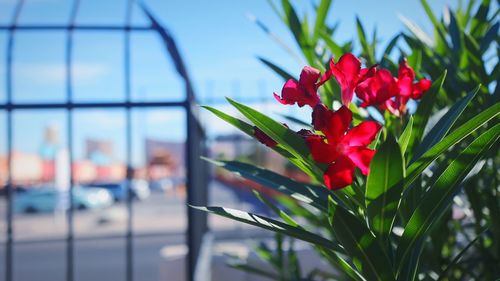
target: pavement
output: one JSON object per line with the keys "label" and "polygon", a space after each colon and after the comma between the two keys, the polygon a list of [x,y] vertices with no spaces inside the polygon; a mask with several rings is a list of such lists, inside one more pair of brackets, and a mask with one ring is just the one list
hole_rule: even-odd
{"label": "pavement", "polygon": [[[74,217],[75,242],[74,248],[75,281],[112,281],[125,280],[125,237],[127,215],[125,203],[116,203],[112,207],[102,210],[76,211]],[[184,243],[187,223],[185,199],[182,195],[176,194],[153,193],[147,200],[133,202],[134,281],[158,281],[160,265],[159,251],[164,246]],[[67,225],[64,214],[14,214],[14,281],[52,281],[65,280],[66,268],[66,238]],[[236,239],[252,234],[248,230],[253,228],[221,217],[209,216],[210,228],[221,237],[230,237]],[[211,204],[244,209],[250,208],[237,199],[226,187],[214,183],[210,187]],[[5,244],[6,222],[3,218],[0,222],[0,281],[5,279]],[[5,218],[5,202],[3,198],[0,204],[0,217]]]}

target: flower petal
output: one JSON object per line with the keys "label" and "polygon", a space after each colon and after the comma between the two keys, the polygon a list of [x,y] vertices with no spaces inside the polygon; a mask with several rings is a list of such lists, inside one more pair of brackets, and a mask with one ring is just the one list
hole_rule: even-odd
{"label": "flower petal", "polygon": [[312,156],[314,160],[320,163],[324,163],[329,164],[335,161],[339,156],[338,152],[334,148],[334,146],[326,143],[323,137],[317,135],[313,135],[306,138],[306,142],[310,150]]}
{"label": "flower petal", "polygon": [[347,153],[347,157],[360,169],[363,175],[368,175],[371,160],[375,154],[376,152],[377,151],[364,147],[359,146],[357,147],[350,147]]}
{"label": "flower petal", "polygon": [[361,105],[363,107],[374,105],[379,105],[385,102],[385,101],[398,93],[398,89],[395,80],[392,75],[388,70],[384,69],[380,69],[375,71],[374,75],[365,79],[364,81],[360,82],[356,88],[356,95],[363,101]]}
{"label": "flower petal", "polygon": [[329,144],[334,144],[339,143],[344,136],[352,122],[352,112],[345,106],[341,106],[338,111],[334,111],[328,110],[325,117],[326,122],[324,126],[321,131],[325,134]]}
{"label": "flower petal", "polygon": [[315,85],[318,79],[321,75],[320,71],[314,68],[307,66],[306,66],[302,69],[299,80],[299,84],[300,84],[309,91],[313,92],[317,89],[315,89]]}
{"label": "flower petal", "polygon": [[430,89],[432,83],[431,80],[425,79],[423,79],[413,85],[413,89],[411,97],[413,99],[419,99],[421,98],[423,93],[424,93]]}
{"label": "flower petal", "polygon": [[331,190],[335,190],[340,189],[349,185],[352,184],[355,167],[354,163],[347,157],[339,157],[335,163],[330,165],[327,169],[324,174],[324,181],[326,186]]}
{"label": "flower petal", "polygon": [[398,71],[398,79],[407,78],[411,81],[415,80],[415,75],[414,71],[408,64],[406,59],[404,59],[400,61],[400,63]]}
{"label": "flower petal", "polygon": [[342,143],[351,146],[366,146],[370,144],[375,138],[382,126],[378,122],[372,121],[364,121],[357,126],[348,131],[342,140]]}
{"label": "flower petal", "polygon": [[330,69],[332,74],[336,79],[340,86],[341,90],[341,97],[343,105],[347,105],[351,102],[354,92],[356,86],[360,77],[361,61],[351,53],[347,53],[340,57],[339,61],[336,63],[334,63],[333,58],[330,63]]}
{"label": "flower petal", "polygon": [[280,103],[285,104],[292,105],[296,103],[301,107],[307,104],[313,107],[320,102],[319,96],[317,95],[315,91],[310,95],[303,86],[298,82],[290,78],[284,85],[281,94],[280,98],[276,93],[274,96]]}

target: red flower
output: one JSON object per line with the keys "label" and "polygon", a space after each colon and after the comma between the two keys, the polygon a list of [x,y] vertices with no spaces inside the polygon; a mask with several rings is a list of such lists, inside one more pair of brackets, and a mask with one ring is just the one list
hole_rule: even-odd
{"label": "red flower", "polygon": [[352,184],[355,168],[358,167],[365,176],[369,173],[369,164],[376,151],[367,147],[374,139],[381,127],[379,123],[372,121],[365,121],[353,128],[349,130],[349,127],[352,121],[352,113],[347,107],[343,106],[336,112],[329,110],[321,104],[314,108],[313,117],[313,125],[315,129],[323,132],[324,136],[316,135],[312,135],[307,137],[306,141],[314,160],[320,163],[330,164],[324,174],[324,179],[326,186],[330,189],[339,189]]}
{"label": "red flower", "polygon": [[427,79],[423,79],[415,83],[414,82],[415,78],[415,74],[412,68],[408,65],[406,60],[402,60],[399,67],[398,74],[397,84],[399,92],[394,99],[388,99],[385,103],[383,107],[388,109],[392,113],[397,116],[400,116],[406,112],[406,105],[409,99],[420,99],[425,92],[431,87],[431,81]]}
{"label": "red flower", "polygon": [[292,105],[296,103],[301,107],[307,104],[312,107],[321,102],[317,92],[318,87],[322,85],[324,81],[317,82],[321,75],[320,71],[311,67],[307,66],[303,68],[298,81],[291,79],[287,81],[283,87],[280,98],[275,92],[274,96],[280,103]]}
{"label": "red flower", "polygon": [[337,63],[334,63],[333,57],[330,62],[330,68],[329,70],[322,79],[322,81],[327,81],[332,74],[339,84],[341,89],[341,94],[342,104],[348,106],[352,99],[356,86],[362,81],[369,76],[373,75],[374,67],[366,68],[361,69],[361,64],[360,60],[350,53],[346,53],[340,57]]}
{"label": "red flower", "polygon": [[382,105],[385,101],[398,94],[398,86],[395,80],[392,75],[388,70],[384,69],[375,69],[373,76],[367,78],[356,86],[356,94],[361,101],[362,99],[361,107],[366,107],[372,105]]}

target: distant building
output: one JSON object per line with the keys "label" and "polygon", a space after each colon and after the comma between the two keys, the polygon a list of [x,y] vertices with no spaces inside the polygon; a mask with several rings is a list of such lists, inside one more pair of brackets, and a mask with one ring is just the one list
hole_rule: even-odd
{"label": "distant building", "polygon": [[87,139],[85,142],[85,157],[90,160],[96,164],[100,166],[104,166],[112,164],[113,154],[113,142],[105,140]]}
{"label": "distant building", "polygon": [[185,177],[185,165],[184,167],[185,159],[185,143],[181,142],[174,142],[150,139],[145,139],[145,150],[146,164],[148,167],[149,178],[154,179],[159,179],[172,176],[177,177]]}

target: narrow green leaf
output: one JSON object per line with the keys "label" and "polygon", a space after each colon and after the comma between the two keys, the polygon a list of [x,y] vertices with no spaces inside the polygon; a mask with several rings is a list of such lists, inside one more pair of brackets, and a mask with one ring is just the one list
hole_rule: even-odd
{"label": "narrow green leaf", "polygon": [[480,44],[480,51],[482,52],[486,52],[490,46],[493,41],[494,43],[494,40],[498,40],[499,32],[500,22],[496,22],[493,26],[491,26],[483,38],[481,39]]}
{"label": "narrow green leaf", "polygon": [[404,267],[413,267],[414,265],[409,262],[409,254],[414,250],[414,246],[424,240],[429,231],[433,227],[435,223],[452,203],[453,198],[461,188],[460,184],[473,167],[498,140],[500,136],[500,124],[496,124],[477,138],[455,158],[449,163],[441,174],[437,175],[435,179],[430,181],[434,183],[425,194],[417,208],[412,215],[404,230],[397,249],[396,260],[400,262],[399,271],[404,270]]}
{"label": "narrow green leaf", "polygon": [[[399,17],[401,21],[406,27],[415,37],[416,41],[417,40],[426,47],[430,48],[434,47],[434,43],[432,38],[425,32],[415,23],[407,18],[403,16]],[[405,36],[405,40],[408,41],[412,37]]]}
{"label": "narrow green leaf", "polygon": [[326,45],[329,49],[333,56],[333,57],[338,59],[340,57],[347,51],[335,41],[332,39],[328,33],[323,31],[323,32],[320,33],[321,38],[323,39]]}
{"label": "narrow green leaf", "polygon": [[318,39],[319,39],[321,31],[325,28],[326,24],[325,23],[326,18],[331,5],[332,0],[321,0],[320,4],[319,5],[316,10],[316,18],[314,27],[312,45],[316,45]]}
{"label": "narrow green leaf", "polygon": [[311,128],[312,126],[311,124],[297,118],[293,116],[284,114],[280,114],[281,116],[290,121],[297,124],[307,128]]}
{"label": "narrow green leaf", "polygon": [[398,204],[401,197],[402,185],[396,185],[404,176],[405,170],[403,157],[399,146],[392,134],[389,134],[385,142],[379,147],[370,164],[370,172],[367,178],[366,189],[366,197],[367,215],[372,229],[376,235],[384,240],[389,236],[396,213]]}
{"label": "narrow green leaf", "polygon": [[442,43],[446,44],[445,29],[442,23],[437,19],[428,3],[427,4],[427,0],[420,0],[421,3],[427,15],[431,21],[440,38],[442,42]]}
{"label": "narrow green leaf", "polygon": [[246,122],[243,121],[237,118],[231,116],[221,111],[209,106],[200,106],[208,110],[221,119],[232,125],[246,134],[253,137],[254,135],[254,127]]}
{"label": "narrow green leaf", "polygon": [[364,54],[368,65],[372,65],[375,64],[375,59],[372,52],[370,45],[368,42],[365,31],[359,17],[356,17],[356,26],[358,37],[359,40]]}
{"label": "narrow green leaf", "polygon": [[209,207],[193,206],[189,206],[195,209],[228,218],[261,228],[293,237],[306,242],[319,245],[331,250],[342,252],[344,252],[342,248],[335,243],[316,234],[306,231],[303,229],[289,225],[279,221],[255,214],[229,208],[213,206]]}
{"label": "narrow green leaf", "polygon": [[410,116],[405,128],[401,134],[401,135],[398,140],[399,146],[400,146],[402,155],[404,156],[412,133],[413,125],[413,116]]}
{"label": "narrow green leaf", "polygon": [[462,35],[463,31],[455,17],[453,13],[450,13],[450,18],[449,31],[451,39],[454,52],[458,54],[462,48]]}
{"label": "narrow green leaf", "polygon": [[341,194],[337,194],[330,191],[324,187],[311,184],[297,182],[289,178],[265,169],[246,163],[234,161],[218,161],[207,159],[206,160],[216,165],[243,177],[263,185],[276,191],[294,198],[294,199],[312,206],[319,210],[325,212],[328,210],[327,203],[328,196],[334,196],[337,202],[348,200],[348,197],[340,198]]}
{"label": "narrow green leaf", "polygon": [[277,74],[285,81],[292,79],[296,80],[297,79],[280,67],[276,65],[268,60],[261,57],[258,57],[258,59],[272,70]]}
{"label": "narrow green leaf", "polygon": [[309,157],[309,150],[306,145],[304,140],[293,131],[287,128],[280,123],[275,121],[266,115],[255,110],[247,106],[237,102],[229,98],[226,99],[247,118],[255,124],[260,129],[279,144],[283,146],[284,149],[302,161],[308,170],[318,181],[322,181],[322,172]]}
{"label": "narrow green leaf", "polygon": [[390,40],[385,49],[381,57],[380,62],[381,60],[381,65],[385,66],[387,62],[385,61],[389,58],[392,51],[396,45],[401,35],[402,34],[398,33]]}
{"label": "narrow green leaf", "polygon": [[316,247],[317,251],[331,264],[338,269],[339,269],[348,276],[352,278],[352,280],[359,281],[366,281],[366,279],[350,264],[343,258],[334,252],[324,248],[325,247]]}
{"label": "narrow green leaf", "polygon": [[282,7],[284,12],[284,16],[286,20],[286,23],[292,32],[293,36],[294,34],[295,39],[299,46],[303,46],[304,39],[303,38],[302,25],[291,3],[287,0],[282,0]]}
{"label": "narrow green leaf", "polygon": [[363,221],[359,220],[356,216],[339,206],[329,197],[329,214],[330,224],[337,240],[344,248],[346,252],[351,258],[353,263],[358,270],[362,272],[364,278],[368,280],[375,280],[386,281],[395,280],[392,270],[391,264],[386,253],[370,230]]}
{"label": "narrow green leaf", "polygon": [[286,223],[294,227],[299,227],[299,224],[291,217],[282,210],[279,209],[259,192],[257,190],[253,190],[254,195],[263,203],[268,207],[278,216]]}
{"label": "narrow green leaf", "polygon": [[441,141],[432,147],[407,168],[407,175],[404,180],[404,192],[407,192],[407,189],[413,182],[430,164],[451,147],[459,142],[474,132],[488,122],[500,114],[500,103],[497,103],[480,113],[452,132]]}
{"label": "narrow green leaf", "polygon": [[[218,117],[239,129],[243,132],[250,136],[250,137],[255,138],[254,131],[254,127],[251,125],[237,118],[233,117],[218,110],[209,106],[201,106],[208,110]],[[309,176],[314,177],[315,175],[303,162],[301,159],[291,154],[280,145],[282,144],[279,144],[271,149],[275,151],[287,159],[293,164],[303,171],[307,173]]]}
{"label": "narrow green leaf", "polygon": [[414,115],[414,121],[413,128],[410,140],[407,146],[408,159],[411,159],[413,151],[417,144],[421,141],[424,131],[425,127],[432,112],[432,108],[436,102],[438,94],[441,90],[443,84],[446,77],[447,71],[445,70],[441,76],[433,82],[431,87],[427,93],[425,93],[418,106],[416,111]]}
{"label": "narrow green leaf", "polygon": [[435,125],[428,133],[416,149],[413,158],[412,162],[422,156],[426,151],[437,143],[444,138],[456,121],[461,115],[470,102],[475,96],[481,87],[479,85],[476,89],[454,104],[448,111]]}
{"label": "narrow green leaf", "polygon": [[473,246],[473,244],[479,240],[479,238],[489,229],[485,229],[464,247],[453,259],[447,266],[440,275],[437,281],[443,280],[446,278],[447,274],[451,268],[452,268],[461,260],[462,256],[466,253],[469,248]]}

